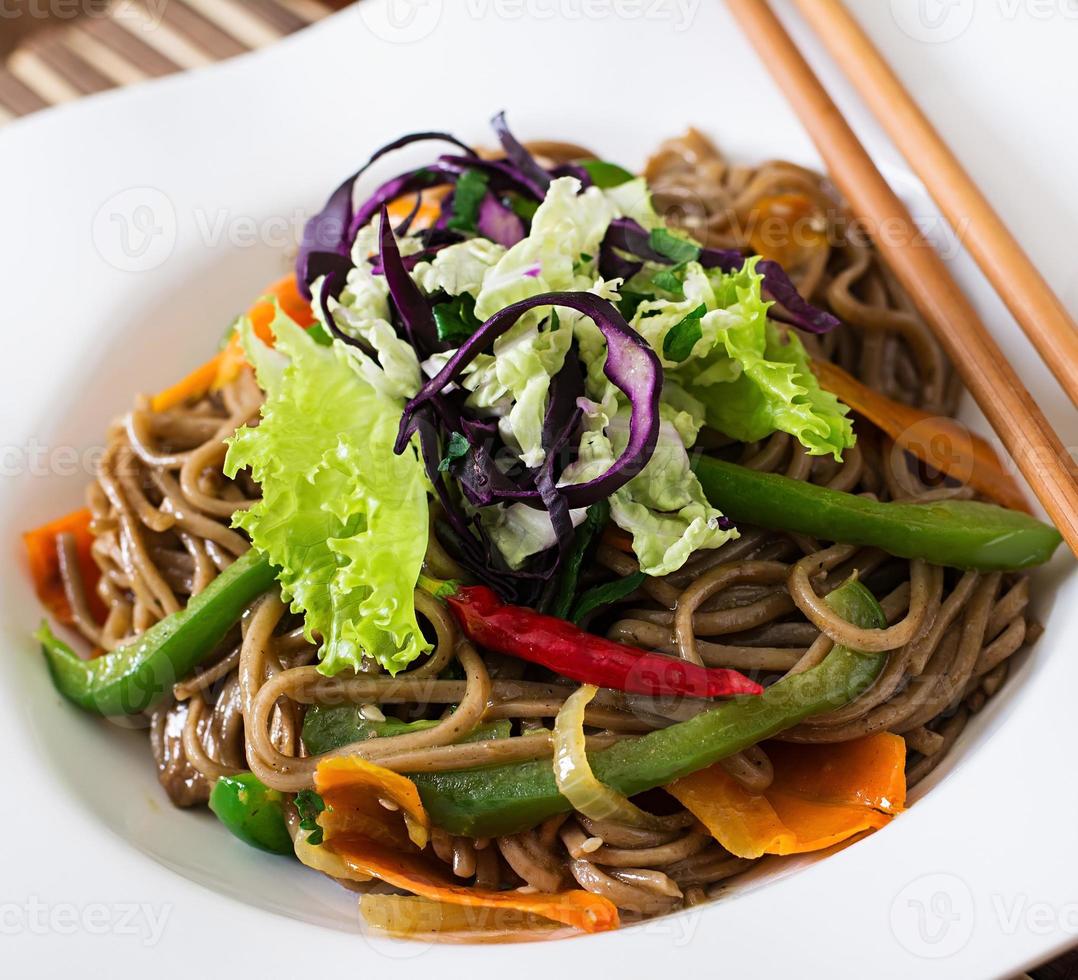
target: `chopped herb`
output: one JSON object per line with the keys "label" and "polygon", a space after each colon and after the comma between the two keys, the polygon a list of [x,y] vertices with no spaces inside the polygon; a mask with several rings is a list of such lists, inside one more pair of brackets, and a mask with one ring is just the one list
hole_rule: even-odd
{"label": "chopped herb", "polygon": [[663,342],[663,354],[670,361],[679,362],[683,361],[689,357],[696,344],[702,337],[701,319],[707,312],[705,305],[702,304],[669,330]]}
{"label": "chopped herb", "polygon": [[697,244],[675,235],[666,228],[658,227],[651,231],[649,237],[649,243],[652,249],[674,262],[680,264],[698,259],[700,254],[700,248]]}
{"label": "chopped herb", "polygon": [[665,291],[680,299],[684,297],[684,291],[683,282],[678,273],[681,270],[675,269],[663,269],[653,275],[652,280],[652,284],[657,288]]}
{"label": "chopped herb", "polygon": [[581,261],[587,263],[593,261],[593,256],[589,254],[585,253],[581,253],[580,257]]}
{"label": "chopped herb", "polygon": [[616,306],[626,321],[631,321],[635,316],[641,304],[650,298],[648,295],[628,290],[622,289],[620,292],[620,299]]}
{"label": "chopped herb", "polygon": [[623,578],[593,588],[584,593],[572,611],[571,620],[574,624],[579,625],[586,615],[594,611],[623,599],[639,588],[648,576],[642,572],[638,572]]}
{"label": "chopped herb", "polygon": [[487,191],[488,178],[483,172],[475,170],[465,170],[458,179],[453,197],[452,215],[447,223],[448,228],[464,232],[475,232],[480,204]]}
{"label": "chopped herb", "polygon": [[458,296],[433,306],[433,313],[439,340],[446,341],[458,346],[473,335],[481,324],[474,315],[475,298],[466,292]]}
{"label": "chopped herb", "polygon": [[576,591],[580,568],[592,544],[608,521],[610,509],[607,500],[602,500],[588,508],[585,519],[575,530],[571,549],[563,564],[558,576],[555,588],[551,596],[546,610],[550,615],[566,619],[572,606]]}
{"label": "chopped herb", "polygon": [[221,338],[218,346],[218,350],[223,350],[229,345],[244,319],[242,316],[236,316],[229,324]]}
{"label": "chopped herb", "polygon": [[447,472],[454,461],[467,455],[470,447],[469,443],[465,436],[458,432],[453,432],[451,435],[447,445],[445,455],[439,463],[438,468],[439,472]]}
{"label": "chopped herb", "polygon": [[507,205],[513,212],[526,221],[530,223],[538,208],[539,202],[515,194],[504,197],[502,202]]}
{"label": "chopped herb", "polygon": [[307,329],[307,334],[313,338],[317,343],[323,346],[332,346],[334,340],[331,336],[320,322],[316,322]]}
{"label": "chopped herb", "polygon": [[321,796],[312,790],[303,790],[295,796],[294,804],[300,817],[300,828],[308,832],[307,842],[313,845],[323,844],[323,829],[317,822],[318,815],[327,809],[325,803]]}
{"label": "chopped herb", "polygon": [[634,179],[634,175],[617,164],[602,160],[581,161],[580,165],[588,174],[593,184],[601,190],[618,186]]}

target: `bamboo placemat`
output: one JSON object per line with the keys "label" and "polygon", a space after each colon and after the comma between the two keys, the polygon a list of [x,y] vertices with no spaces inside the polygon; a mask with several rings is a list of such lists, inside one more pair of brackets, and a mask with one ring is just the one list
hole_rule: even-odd
{"label": "bamboo placemat", "polygon": [[52,26],[43,26],[9,55],[0,71],[0,124],[55,104],[71,101],[83,96],[212,63],[269,44],[331,13],[331,5],[316,0],[126,0],[112,3],[106,10]]}

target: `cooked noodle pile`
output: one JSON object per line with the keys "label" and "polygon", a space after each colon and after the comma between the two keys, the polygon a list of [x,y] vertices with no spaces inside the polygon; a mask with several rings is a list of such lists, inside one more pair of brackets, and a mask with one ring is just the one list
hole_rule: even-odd
{"label": "cooked noodle pile", "polygon": [[[965,724],[1006,679],[1009,658],[1040,630],[1027,617],[1028,577],[962,572],[890,557],[881,551],[742,527],[740,539],[696,555],[678,572],[646,583],[590,625],[617,640],[715,667],[733,667],[767,683],[818,664],[835,643],[891,654],[881,679],[859,701],[782,734],[784,740],[834,743],[886,730],[903,736],[908,746],[908,782],[914,785],[938,764]],[[307,755],[299,733],[308,705],[358,704],[373,721],[385,714],[439,720],[435,727],[343,746],[332,755],[358,754],[393,770],[410,772],[458,769],[551,755],[553,743],[545,731],[575,685],[516,660],[485,653],[462,641],[443,604],[417,591],[416,608],[435,646],[428,659],[394,679],[378,672],[321,676],[297,619],[274,591],[260,598],[207,664],[175,684],[172,699],[152,716],[151,740],[162,784],[179,807],[205,803],[213,779],[249,768],[268,786],[291,793],[311,787],[318,756]],[[951,415],[959,390],[936,342],[871,246],[853,233],[845,211],[824,179],[791,163],[773,162],[754,169],[732,166],[698,133],[665,143],[646,169],[658,209],[708,244],[769,251],[782,261],[805,295],[833,311],[849,326],[821,337],[802,337],[814,356],[834,362],[892,398]],[[229,525],[231,514],[258,494],[255,485],[222,477],[223,438],[257,416],[262,395],[248,372],[219,394],[162,414],[141,403],[111,431],[99,476],[89,494],[108,621],[95,626],[67,542],[61,555],[69,601],[89,642],[110,650],[177,610],[249,546]],[[668,796],[659,826],[646,830],[569,814],[512,837],[474,840],[435,832],[429,850],[463,882],[487,888],[526,885],[546,893],[577,884],[612,900],[630,920],[701,902],[753,863],[730,855]],[[782,433],[756,445],[733,444],[713,434],[706,449],[750,467],[889,501],[972,497],[971,490],[928,477],[861,424],[858,442],[841,463],[809,455]],[[669,702],[602,690],[586,709],[590,748],[637,736],[707,708],[707,702]],[[880,599],[890,625],[883,631],[861,631],[838,617],[819,597],[856,571]],[[754,793],[768,788],[772,765],[758,746],[722,762],[729,774]],[[634,557],[601,544],[584,582],[592,584],[638,572]],[[481,721],[510,719],[513,738],[454,744]],[[458,575],[451,554],[432,536],[428,563],[436,576]],[[538,151],[555,158],[559,147],[549,144]],[[781,243],[765,240],[785,227]]]}

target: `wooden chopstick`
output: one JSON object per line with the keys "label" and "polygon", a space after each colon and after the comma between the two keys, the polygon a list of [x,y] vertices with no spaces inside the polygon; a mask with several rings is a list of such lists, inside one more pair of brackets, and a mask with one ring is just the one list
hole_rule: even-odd
{"label": "wooden chopstick", "polygon": [[951,359],[970,392],[1073,552],[1078,555],[1078,468],[933,247],[920,234],[907,209],[887,183],[765,0],[727,0],[727,3],[811,135],[835,183],[855,213],[869,229],[885,229],[887,233],[873,236],[880,254],[886,260]]}
{"label": "wooden chopstick", "polygon": [[841,0],[795,0],[798,8],[929,191],[934,200],[1074,404],[1078,406],[1078,325],[943,140]]}

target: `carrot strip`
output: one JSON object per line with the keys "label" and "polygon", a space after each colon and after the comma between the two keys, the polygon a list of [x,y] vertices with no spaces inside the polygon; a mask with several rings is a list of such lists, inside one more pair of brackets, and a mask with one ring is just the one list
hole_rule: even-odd
{"label": "carrot strip", "polygon": [[455,905],[489,909],[507,909],[533,914],[590,932],[613,928],[618,924],[618,912],[610,901],[582,890],[548,894],[484,890],[457,884],[444,867],[423,853],[432,826],[413,782],[407,778],[358,757],[326,759],[316,769],[314,785],[327,807],[317,818],[325,836],[322,846],[311,846],[301,837],[296,849],[301,861],[331,872],[334,876],[357,880],[375,878],[429,900]]}
{"label": "carrot strip", "polygon": [[153,412],[165,412],[190,400],[199,398],[206,394],[217,382],[222,373],[222,365],[225,355],[223,351],[216,355],[209,361],[201,365],[183,379],[154,396],[150,402]]}
{"label": "carrot strip", "polygon": [[617,525],[609,524],[603,531],[600,539],[602,544],[621,552],[632,555],[634,553],[632,545],[632,537],[615,526]]}
{"label": "carrot strip", "polygon": [[[198,398],[231,382],[246,363],[241,341],[238,333],[233,333],[224,349],[179,382],[161,392],[152,399],[151,406],[156,413],[166,411],[192,399]],[[273,339],[270,325],[275,315],[275,301],[286,314],[303,328],[314,324],[315,319],[310,303],[300,295],[294,275],[289,275],[268,286],[263,295],[248,309],[246,316],[250,319],[257,337],[272,345]]]}
{"label": "carrot strip", "polygon": [[871,389],[834,364],[814,360],[813,367],[822,387],[831,392],[893,439],[898,446],[933,467],[957,479],[1005,507],[1031,513],[1025,494],[1013,476],[1005,470],[999,456],[991,444],[950,418],[939,417],[893,400]]}
{"label": "carrot strip", "polygon": [[[410,227],[410,231],[419,231],[433,226],[441,215],[442,201],[449,191],[449,186],[427,188],[420,193],[420,205],[414,216]],[[394,200],[387,205],[387,211],[391,221],[395,224],[403,220],[411,213],[415,203],[415,194],[409,194]]]}
{"label": "carrot strip", "polygon": [[92,518],[89,509],[81,509],[23,534],[35,591],[40,601],[59,622],[65,625],[73,625],[74,617],[63,586],[56,540],[61,532],[74,535],[79,567],[85,587],[90,611],[97,623],[105,623],[107,611],[96,590],[100,577],[100,571],[91,554],[93,535],[90,528]]}
{"label": "carrot strip", "polygon": [[857,834],[882,827],[902,811],[905,801],[905,744],[903,738],[886,732],[845,743],[813,745],[769,742],[767,750],[775,772],[772,784],[762,796],[749,793],[718,764],[676,781],[666,789],[705,825],[719,843],[737,857],[756,858],[766,853],[784,855],[819,850],[844,841]]}

